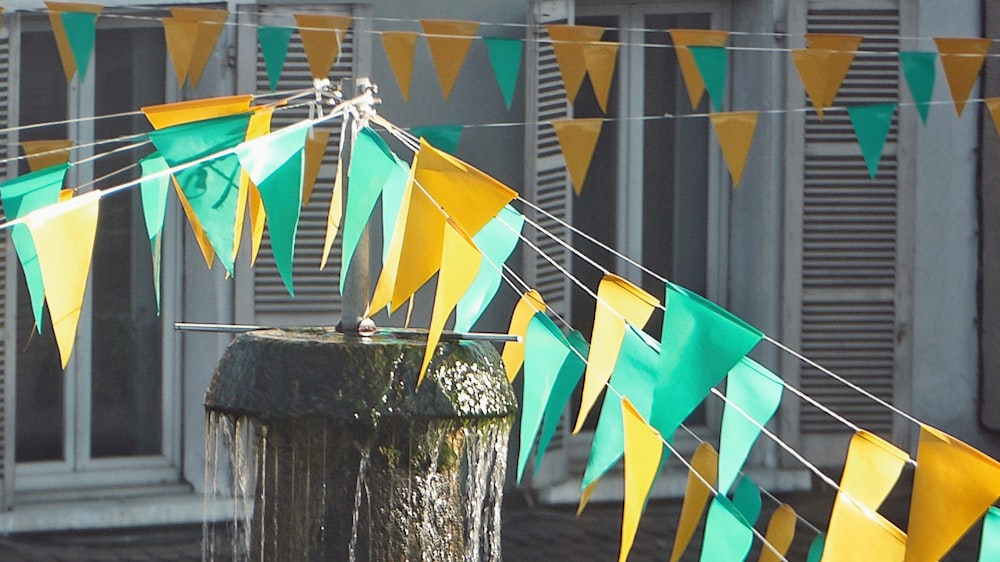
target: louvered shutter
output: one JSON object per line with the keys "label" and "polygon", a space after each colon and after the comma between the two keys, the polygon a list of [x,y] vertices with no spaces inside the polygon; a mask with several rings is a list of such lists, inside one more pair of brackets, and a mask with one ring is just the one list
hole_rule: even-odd
{"label": "louvered shutter", "polygon": [[[256,264],[252,270],[243,272],[245,279],[237,285],[237,321],[265,325],[299,325],[334,326],[341,318],[341,297],[339,292],[340,246],[339,237],[331,253],[326,270],[319,270],[336,165],[341,121],[336,119],[320,125],[331,132],[329,144],[323,160],[323,166],[310,200],[301,213],[296,243],[293,269],[295,297],[289,296],[277,270],[266,232]],[[263,57],[258,47],[255,26],[240,26],[239,88],[241,93],[269,93],[269,84]],[[313,83],[299,33],[295,32],[292,36],[285,64],[278,87],[279,92],[311,88]],[[254,13],[241,13],[240,17],[247,22],[296,27],[291,14],[321,10],[323,14],[351,15],[350,7],[326,6],[319,8],[289,5],[271,7],[256,5]],[[355,20],[342,42],[339,56],[330,76],[332,84],[342,81],[345,95],[353,95],[356,73],[356,31],[359,21]],[[272,129],[277,130],[309,116],[306,108],[276,110],[272,120]],[[250,257],[242,254],[241,261],[246,263]]]}
{"label": "louvered shutter", "polygon": [[[9,315],[8,311],[16,311],[16,286],[8,287],[7,279],[16,279],[17,262],[12,245],[9,241],[9,230],[0,231],[0,333],[3,339],[0,345],[0,510],[6,510],[10,507],[13,490],[13,470],[14,460],[10,454],[15,438],[12,413],[14,400],[13,391],[13,381],[7,366],[7,358],[16,356],[15,315]],[[9,22],[0,31],[0,131],[0,162],[17,153],[16,148],[17,137],[15,132],[11,132],[7,129],[16,123],[16,100],[12,102],[10,93],[11,69],[18,68],[16,59],[17,51],[10,49],[12,38],[16,36],[18,27],[15,22]],[[2,173],[3,179],[17,175],[17,161],[4,163]]]}
{"label": "louvered shutter", "polygon": [[[798,262],[785,311],[791,310],[797,333],[789,334],[804,354],[889,402],[895,401],[905,333],[899,328],[906,305],[905,277],[898,274],[905,258],[899,251],[907,234],[900,229],[903,195],[899,186],[899,143],[897,111],[875,179],[870,179],[846,111],[828,111],[823,122],[810,110],[799,130],[805,140],[800,182],[789,181],[788,190],[794,190],[789,223],[790,263]],[[833,8],[826,2],[821,10],[811,6],[806,15],[806,30],[810,33],[844,33],[864,35],[863,43],[836,98],[835,107],[899,101],[898,55],[899,9]],[[800,388],[855,423],[888,438],[900,438],[891,412],[819,371],[794,362],[789,372],[798,372]],[[799,413],[799,439],[808,457],[824,464],[841,463],[849,430],[823,412],[803,405]],[[795,126],[790,128],[789,142],[795,143]],[[790,80],[799,80],[790,64]],[[793,99],[789,104],[806,103]]]}
{"label": "louvered shutter", "polygon": [[[557,137],[548,121],[569,118],[572,114],[550,39],[544,25],[551,23],[573,23],[573,2],[566,0],[546,0],[533,3],[529,12],[526,38],[525,81],[526,85],[525,198],[552,215],[566,222],[572,222],[572,188]],[[564,319],[570,320],[571,283],[559,267],[570,269],[572,261],[569,251],[536,229],[526,225],[525,234],[530,242],[548,256],[555,264],[530,248],[524,250],[524,275],[529,285],[540,292],[547,305]],[[540,488],[563,481],[569,476],[566,442],[569,436],[568,419],[565,413],[560,426],[553,437],[540,469],[531,482],[533,487]],[[572,243],[572,235],[568,228],[544,214],[525,207],[525,213],[528,218],[562,240]]]}

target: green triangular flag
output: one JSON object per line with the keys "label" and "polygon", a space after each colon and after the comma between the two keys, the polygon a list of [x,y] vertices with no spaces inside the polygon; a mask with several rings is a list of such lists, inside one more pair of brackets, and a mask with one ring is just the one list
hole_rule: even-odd
{"label": "green triangular flag", "polygon": [[717,495],[710,505],[705,523],[702,549],[699,561],[707,562],[734,561],[742,561],[746,559],[752,545],[754,535],[752,529],[736,506],[725,496]]}
{"label": "green triangular flag", "polygon": [[423,138],[434,147],[450,154],[454,155],[457,149],[463,127],[462,125],[436,125],[434,126],[428,126],[412,127],[411,131],[413,135],[419,138]]}
{"label": "green triangular flag", "polygon": [[751,359],[744,357],[727,375],[726,397],[720,434],[718,472],[718,491],[726,495],[739,474],[754,443],[761,432],[757,424],[765,426],[779,407],[784,386],[782,381],[765,368]]}
{"label": "green triangular flag", "polygon": [[523,50],[523,41],[520,39],[489,37],[482,38],[486,44],[490,61],[507,109],[510,109],[519,74]]}
{"label": "green triangular flag", "polygon": [[516,247],[525,217],[508,204],[498,215],[475,234],[473,240],[484,256],[482,260],[476,277],[457,304],[454,329],[457,333],[470,331],[495,296],[502,282],[502,266],[513,252]]}
{"label": "green triangular flag", "polygon": [[865,161],[871,178],[875,178],[883,147],[889,132],[897,103],[885,103],[848,107],[848,113],[853,126]]}
{"label": "green triangular flag", "polygon": [[161,303],[161,276],[162,232],[164,225],[170,184],[169,167],[167,163],[159,153],[154,152],[139,161],[142,172],[142,177],[140,181],[140,193],[145,224],[151,248],[152,258],[153,277],[157,306],[157,312],[159,316]]}
{"label": "green triangular flag", "polygon": [[807,562],[820,562],[823,553],[825,542],[825,534],[821,533],[815,537],[815,538],[811,544],[807,556]]}
{"label": "green triangular flag", "polygon": [[924,52],[916,51],[900,51],[899,56],[902,70],[923,123],[926,124],[935,80],[937,51]]}
{"label": "green triangular flag", "polygon": [[984,517],[978,561],[985,562],[1000,560],[1000,510],[996,507],[990,507]]}
{"label": "green triangular flag", "polygon": [[291,36],[295,29],[288,27],[260,26],[258,30],[258,39],[263,57],[271,91],[275,92],[286,59]]}
{"label": "green triangular flag", "polygon": [[544,312],[536,312],[529,322],[525,337],[525,355],[520,432],[520,445],[517,472],[517,482],[520,482],[543,418],[545,407],[560,368],[570,351],[569,343],[555,324]]}
{"label": "green triangular flag", "polygon": [[716,46],[690,46],[689,49],[694,59],[716,111],[721,111],[725,92],[726,78],[728,71],[728,51],[726,47]]}
{"label": "green triangular flag", "polygon": [[98,14],[89,12],[81,12],[71,11],[61,13],[61,18],[66,32],[67,38],[75,60],[81,82],[85,77],[88,67],[91,53],[95,41],[96,31],[96,21]]}
{"label": "green triangular flag", "polygon": [[[233,275],[235,256],[235,226],[241,169],[239,159],[236,154],[230,153],[176,172],[174,176],[191,206],[221,262],[229,274]],[[150,140],[172,168],[226,151],[233,149],[245,139],[250,113],[235,115],[177,125],[148,133]]]}
{"label": "green triangular flag", "polygon": [[[20,218],[40,208],[57,203],[66,172],[71,165],[67,163],[49,167],[13,179],[0,185],[0,199],[3,203],[4,212],[8,219]],[[37,330],[41,333],[45,297],[41,271],[36,248],[28,228],[22,224],[15,224],[11,230],[11,238],[24,273],[32,310]]]}
{"label": "green triangular flag", "polygon": [[535,461],[535,472],[539,468],[548,446],[558,427],[563,411],[584,373],[586,365],[585,360],[589,353],[589,346],[583,335],[578,330],[573,330],[568,334],[567,339],[571,347],[557,375],[545,407],[542,429],[539,438]]}
{"label": "green triangular flag", "polygon": [[759,487],[747,476],[743,476],[737,485],[733,494],[733,504],[745,520],[750,526],[754,525],[759,517],[762,507],[762,501]]}

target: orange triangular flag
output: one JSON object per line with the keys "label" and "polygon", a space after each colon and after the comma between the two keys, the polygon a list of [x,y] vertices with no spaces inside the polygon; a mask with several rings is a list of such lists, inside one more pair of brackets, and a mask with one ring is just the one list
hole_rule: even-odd
{"label": "orange triangular flag", "polygon": [[724,158],[731,175],[734,187],[738,187],[741,180],[745,164],[752,142],[758,118],[758,112],[752,111],[745,112],[715,113],[708,115],[719,140]]}
{"label": "orange triangular flag", "polygon": [[986,38],[941,38],[935,37],[934,41],[937,46],[957,114],[961,116],[967,99],[984,63],[986,55],[992,43],[992,39]]}
{"label": "orange triangular flag", "polygon": [[32,172],[52,166],[69,162],[71,148],[74,144],[72,140],[58,139],[47,140],[25,141],[20,143],[26,155],[29,168]]}
{"label": "orange triangular flag", "polygon": [[167,127],[184,123],[231,115],[248,111],[253,98],[251,94],[230,96],[193,100],[142,107],[141,110],[155,130]]}
{"label": "orange triangular flag", "polygon": [[50,22],[54,34],[58,52],[63,66],[67,83],[71,82],[77,68],[75,57],[61,16],[63,12],[84,12],[98,14],[102,12],[103,7],[95,4],[54,2],[46,2],[45,3],[47,8]]}
{"label": "orange triangular flag", "polygon": [[340,46],[352,21],[351,16],[338,16],[334,15],[298,13],[294,15],[299,31],[311,74],[314,79],[328,78],[331,69],[339,56]]}
{"label": "orange triangular flag", "polygon": [[584,184],[603,123],[603,118],[580,118],[576,119],[555,120],[550,122],[556,133],[576,195],[580,196]]}
{"label": "orange triangular flag", "polygon": [[832,107],[834,99],[848,71],[863,37],[856,35],[824,34],[806,34],[807,49],[793,49],[792,57],[804,87],[821,121],[824,109]]}
{"label": "orange triangular flag", "polygon": [[99,211],[100,191],[93,191],[78,197],[45,207],[25,216],[23,220],[31,234],[37,253],[49,309],[63,369],[68,365],[75,339],[91,265]]}
{"label": "orange triangular flag", "polygon": [[[836,496],[830,529],[823,546],[822,562],[854,562],[859,560],[859,554],[863,560],[895,561],[901,560],[907,547],[907,535],[880,514],[847,494],[840,492]],[[837,525],[837,530],[833,529],[835,520]]]}
{"label": "orange triangular flag", "polygon": [[702,442],[693,454],[684,497],[671,555],[670,562],[678,562],[690,543],[699,521],[704,513],[708,500],[713,496],[713,488],[717,485],[718,473],[718,454],[710,443]]}
{"label": "orange triangular flag", "polygon": [[408,103],[414,63],[414,54],[416,42],[419,36],[418,32],[384,31],[381,36],[383,47],[392,68],[403,98],[404,102]]}
{"label": "orange triangular flag", "polygon": [[321,171],[322,162],[331,134],[330,129],[320,129],[316,127],[312,127],[306,139],[304,151],[303,193],[302,197],[303,207],[309,204],[316,182]]}
{"label": "orange triangular flag", "polygon": [[1000,134],[1000,98],[988,98],[984,100],[989,111],[996,129]]}
{"label": "orange triangular flag", "polygon": [[583,50],[586,68],[598,102],[602,112],[607,113],[607,102],[609,95],[616,63],[620,43],[599,42],[583,44]]}
{"label": "orange triangular flag", "polygon": [[513,312],[508,331],[508,335],[515,335],[519,337],[519,341],[505,343],[502,354],[502,359],[509,381],[513,382],[524,362],[525,345],[524,341],[530,320],[536,313],[546,311],[546,305],[541,295],[535,290],[529,290],[520,299]]}
{"label": "orange triangular flag", "polygon": [[[256,258],[262,241],[265,217],[263,205],[259,192],[245,171],[241,171],[237,201],[234,238],[234,256],[237,255],[241,242],[244,223],[244,213],[249,202],[249,212],[251,227],[251,267],[255,264]],[[271,130],[271,120],[275,105],[255,107],[249,121],[245,137],[247,141],[269,134]]]}
{"label": "orange triangular flag", "polygon": [[421,20],[421,25],[426,37],[427,43],[445,100],[447,101],[466,57],[479,24],[475,22],[448,20]]}
{"label": "orange triangular flag", "polygon": [[768,524],[765,537],[766,545],[762,546],[759,562],[778,562],[784,558],[794,538],[797,516],[793,508],[787,504],[782,504],[773,512]]}
{"label": "orange triangular flag", "polygon": [[[325,269],[326,264],[340,226],[343,213],[343,170],[342,161],[338,159],[330,205],[328,210],[327,225],[320,267],[321,270]],[[395,280],[395,274],[392,269],[392,264],[384,264],[382,274]],[[405,216],[402,207],[399,216]],[[408,205],[404,199],[403,206]]]}
{"label": "orange triangular flag", "polygon": [[578,433],[582,428],[587,415],[604,389],[613,371],[626,330],[626,322],[639,329],[645,325],[659,301],[653,296],[624,278],[606,273],[599,284],[590,351],[587,360],[580,410],[573,433]]}
{"label": "orange triangular flag", "polygon": [[627,398],[622,398],[624,449],[624,484],[625,488],[621,542],[619,558],[619,562],[625,562],[632,547],[642,512],[645,507],[647,497],[659,471],[663,445],[662,437],[641,416]]}
{"label": "orange triangular flag", "polygon": [[692,108],[697,108],[704,93],[705,85],[689,47],[694,46],[706,46],[721,47],[725,45],[729,35],[729,31],[692,29],[673,29],[668,30],[675,48],[675,52],[688,93]]}
{"label": "orange triangular flag", "polygon": [[247,201],[251,226],[251,267],[254,267],[262,243],[265,223],[266,219],[266,214],[260,193],[256,185],[251,181],[249,185]]}
{"label": "orange triangular flag", "polygon": [[195,46],[197,39],[199,26],[197,22],[183,21],[173,18],[160,18],[164,29],[165,42],[172,64],[178,84],[178,91],[182,88],[188,76]]}
{"label": "orange triangular flag", "polygon": [[[186,75],[190,82],[192,88],[196,88],[217,42],[225,23],[229,16],[229,11],[222,9],[215,9],[184,7],[171,7],[171,13],[175,21],[195,23],[194,36],[185,39],[192,42],[190,46],[190,57]],[[179,27],[190,31],[192,27],[188,25]],[[183,85],[183,81],[178,77],[179,87]],[[185,53],[189,47],[185,46]]]}
{"label": "orange triangular flag", "polygon": [[480,250],[469,236],[454,219],[448,218],[444,226],[442,253],[433,309],[428,331],[427,345],[417,383],[418,388],[424,377],[428,366],[435,352],[446,322],[462,296],[476,278],[481,260]]}
{"label": "orange triangular flag", "polygon": [[551,24],[545,26],[552,42],[552,46],[567,94],[568,101],[572,104],[575,100],[587,70],[587,64],[584,52],[583,45],[600,41],[605,29],[597,26]]}
{"label": "orange triangular flag", "polygon": [[936,429],[922,424],[907,528],[909,539],[906,548],[905,562],[933,562],[941,559],[1000,496],[1000,463],[972,447]]}
{"label": "orange triangular flag", "polygon": [[215,251],[207,237],[207,235],[191,205],[179,184],[175,178],[171,177],[176,193],[187,218],[198,245],[208,268],[211,269],[214,261]]}

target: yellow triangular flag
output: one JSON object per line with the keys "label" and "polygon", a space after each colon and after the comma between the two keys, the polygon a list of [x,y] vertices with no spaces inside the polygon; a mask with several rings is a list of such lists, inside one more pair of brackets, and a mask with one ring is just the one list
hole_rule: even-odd
{"label": "yellow triangular flag", "polygon": [[705,85],[689,47],[694,46],[708,46],[721,47],[725,45],[729,35],[729,31],[696,29],[673,29],[668,30],[675,48],[675,52],[688,94],[692,108],[697,108],[704,93]]}
{"label": "yellow triangular flag", "polygon": [[[713,496],[713,488],[717,485],[718,473],[718,454],[711,444],[703,442],[698,447],[693,454],[684,497],[671,555],[670,562],[678,562],[690,543],[699,521],[704,513],[708,500]],[[707,481],[711,487],[705,485]]]}
{"label": "yellow triangular flag", "polygon": [[836,497],[829,529],[825,540],[821,562],[855,562],[859,560],[898,561],[902,560],[907,542],[907,535],[877,512],[865,506],[847,494],[840,492]]}
{"label": "yellow triangular flag", "polygon": [[429,326],[427,344],[417,384],[419,386],[425,376],[427,368],[435,352],[446,322],[459,301],[469,287],[476,278],[481,260],[481,254],[479,249],[470,237],[455,220],[448,218],[444,226],[442,255],[431,319]]}
{"label": "yellow triangular flag", "polygon": [[619,562],[625,562],[632,547],[641,515],[646,503],[646,499],[659,471],[663,445],[662,436],[646,422],[627,398],[622,398],[624,449],[624,484],[625,488],[621,544],[619,558]]}
{"label": "yellow triangular flag", "polygon": [[556,132],[576,196],[581,194],[601,130],[603,122],[603,118],[580,118],[576,119],[555,120],[550,122]]}
{"label": "yellow triangular flag", "polygon": [[27,157],[29,170],[33,172],[39,170],[52,166],[62,164],[69,162],[70,152],[74,144],[72,140],[60,139],[53,139],[49,140],[24,141],[20,143]]}
{"label": "yellow triangular flag", "polygon": [[1000,133],[1000,97],[993,98],[988,98],[984,100],[992,118],[992,120],[998,133]]}
{"label": "yellow triangular flag", "polygon": [[29,230],[37,252],[49,310],[63,369],[68,365],[74,343],[91,265],[99,211],[100,191],[93,191],[76,198],[40,209],[24,217],[24,222]]}
{"label": "yellow triangular flag", "polygon": [[[244,224],[244,215],[248,202],[251,206],[249,210],[251,225],[251,267],[255,264],[256,259],[263,236],[265,214],[259,192],[245,171],[241,171],[237,200],[234,236],[234,258],[238,253],[241,243]],[[269,134],[271,130],[271,120],[276,105],[256,106],[253,113],[250,117],[245,137],[247,141]]]}
{"label": "yellow triangular flag", "polygon": [[248,111],[253,98],[252,94],[229,96],[194,100],[142,107],[141,110],[155,130],[167,127],[184,123],[231,115]]}
{"label": "yellow triangular flag", "polygon": [[584,44],[598,42],[605,31],[604,27],[580,25],[550,24],[545,26],[552,42],[552,46],[570,104],[574,103],[580,87],[587,70],[587,65],[583,47]]}
{"label": "yellow triangular flag", "polygon": [[781,504],[772,514],[766,531],[765,540],[773,549],[765,545],[761,547],[759,562],[779,562],[786,554],[794,537],[797,516],[793,508],[786,504]]}
{"label": "yellow triangular flag", "polygon": [[[191,84],[191,88],[196,88],[218,40],[229,14],[228,10],[188,7],[171,7],[171,13],[175,21],[195,23],[194,33],[193,42],[190,46],[190,58],[186,75]],[[183,85],[183,81],[179,78],[179,87]],[[190,30],[190,25],[180,28]]]}
{"label": "yellow triangular flag", "polygon": [[939,561],[1000,496],[1000,463],[972,447],[936,429],[922,424],[917,454],[917,467],[915,471],[907,531],[909,538],[906,548],[905,562]]}
{"label": "yellow triangular flag", "polygon": [[581,515],[597,487],[599,480],[595,480],[589,484],[582,490],[580,499],[576,513],[577,518]]}
{"label": "yellow triangular flag", "polygon": [[310,130],[305,142],[304,155],[303,192],[302,199],[303,207],[309,204],[316,182],[321,171],[322,163],[331,134],[330,129],[320,129],[314,126]]}
{"label": "yellow triangular flag", "polygon": [[400,89],[404,102],[408,103],[414,63],[414,54],[416,42],[419,36],[418,32],[390,31],[384,31],[381,35],[382,44],[386,55],[389,61]]}
{"label": "yellow triangular flag", "polygon": [[[328,210],[327,225],[320,267],[321,270],[325,269],[329,255],[340,227],[343,211],[343,170],[342,161],[338,159],[330,205]],[[381,275],[395,279],[393,264],[383,264],[383,270]],[[401,205],[400,216],[404,216],[404,209],[408,203],[405,199]],[[363,316],[368,317],[368,312]]]}
{"label": "yellow triangular flag", "polygon": [[578,433],[582,428],[587,415],[604,389],[613,371],[626,330],[626,322],[639,329],[645,325],[659,301],[653,296],[624,278],[611,274],[606,274],[599,284],[597,302],[589,355],[587,360],[581,404],[574,432]]}
{"label": "yellow triangular flag", "polygon": [[838,91],[848,71],[863,37],[858,35],[824,34],[806,34],[807,49],[793,49],[792,57],[804,87],[819,117],[822,121],[824,109],[831,107]]}
{"label": "yellow triangular flag", "polygon": [[937,47],[957,114],[961,116],[967,99],[984,63],[986,55],[992,43],[992,39],[986,38],[943,38],[937,37],[933,39]]}
{"label": "yellow triangular flag", "polygon": [[44,2],[47,8],[50,22],[54,34],[58,52],[63,66],[67,83],[71,82],[77,69],[77,65],[61,15],[65,12],[84,12],[98,14],[102,12],[103,7],[99,5],[80,3],[48,2]]}
{"label": "yellow triangular flag", "polygon": [[188,76],[195,46],[197,40],[199,26],[197,22],[183,21],[172,17],[170,18],[161,18],[161,22],[164,28],[165,43],[169,54],[178,84],[178,91],[182,88]]}
{"label": "yellow triangular flag", "polygon": [[711,113],[709,117],[718,138],[724,158],[731,175],[734,187],[738,187],[741,180],[746,161],[752,142],[758,118],[758,112],[752,111],[745,112]]}
{"label": "yellow triangular flag", "polygon": [[536,290],[530,290],[523,295],[515,307],[507,334],[519,336],[520,341],[505,343],[502,354],[502,361],[505,367],[508,380],[513,382],[524,362],[525,344],[524,340],[530,320],[536,313],[546,311],[546,306],[542,297]]}
{"label": "yellow triangular flag", "polygon": [[191,205],[179,184],[175,178],[171,177],[176,193],[187,218],[198,245],[208,268],[211,269],[214,261],[215,253],[214,249],[207,237],[207,235]]}
{"label": "yellow triangular flag", "polygon": [[343,16],[319,14],[296,13],[294,17],[297,24],[312,77],[316,79],[328,78],[331,70],[339,55],[341,44],[352,21],[351,16]]}
{"label": "yellow triangular flag", "polygon": [[251,268],[255,265],[262,242],[266,218],[266,214],[260,193],[256,185],[251,181],[249,184],[247,203],[250,217],[251,229]]}
{"label": "yellow triangular flag", "polygon": [[598,102],[602,112],[607,113],[607,103],[612,83],[620,43],[599,42],[583,44],[583,50],[586,68]]}
{"label": "yellow triangular flag", "polygon": [[475,22],[450,20],[426,20],[420,20],[445,101],[447,101],[466,57],[479,24]]}

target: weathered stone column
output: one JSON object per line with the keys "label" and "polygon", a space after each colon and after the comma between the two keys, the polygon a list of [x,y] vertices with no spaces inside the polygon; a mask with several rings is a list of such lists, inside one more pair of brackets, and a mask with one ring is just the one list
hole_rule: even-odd
{"label": "weathered stone column", "polygon": [[251,514],[243,527],[240,554],[254,560],[499,560],[499,513],[506,462],[506,442],[517,404],[495,348],[486,342],[442,341],[419,389],[415,386],[426,339],[384,335],[365,338],[323,329],[253,331],[235,338],[218,366],[204,402],[208,411],[234,428],[250,427],[252,451],[233,450],[236,480],[254,479],[254,495]]}

